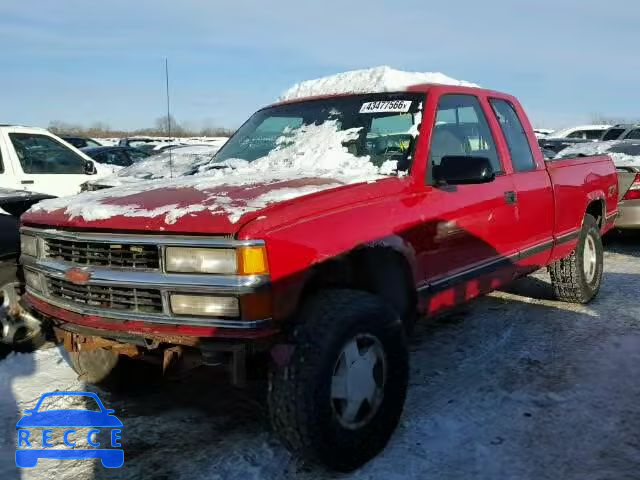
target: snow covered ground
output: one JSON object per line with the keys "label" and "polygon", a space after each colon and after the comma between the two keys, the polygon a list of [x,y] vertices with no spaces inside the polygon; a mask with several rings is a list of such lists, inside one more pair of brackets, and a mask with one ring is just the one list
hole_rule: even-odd
{"label": "snow covered ground", "polygon": [[[3,427],[0,449],[0,479],[193,479],[382,479],[528,479],[543,480],[638,479],[640,459],[640,307],[636,301],[640,271],[639,236],[610,242],[606,256],[606,273],[600,297],[588,306],[575,306],[550,300],[549,280],[544,272],[517,282],[509,291],[497,292],[441,318],[419,324],[411,348],[411,381],[402,422],[384,453],[353,474],[337,476],[293,458],[269,431],[265,403],[258,387],[242,392],[217,383],[215,371],[207,370],[194,371],[190,376],[126,394],[110,394],[80,383],[55,348],[31,354],[12,354],[0,362],[0,423]],[[92,461],[70,461],[42,460],[35,469],[18,471],[13,464],[13,426],[24,408],[32,408],[39,395],[45,391],[88,388],[95,391],[123,422],[124,467],[111,471]]]}

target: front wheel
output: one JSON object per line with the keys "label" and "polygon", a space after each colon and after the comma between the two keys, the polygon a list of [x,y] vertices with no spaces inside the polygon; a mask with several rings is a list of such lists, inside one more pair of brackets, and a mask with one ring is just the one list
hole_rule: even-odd
{"label": "front wheel", "polygon": [[402,322],[390,307],[370,293],[350,290],[327,290],[317,294],[305,304],[290,338],[292,349],[289,358],[280,365],[274,365],[270,373],[269,396],[269,409],[273,427],[287,446],[292,450],[335,470],[349,471],[359,467],[383,449],[396,427],[403,408],[408,382],[408,354]]}
{"label": "front wheel", "polygon": [[558,260],[548,267],[555,296],[560,300],[575,303],[587,303],[596,297],[601,285],[603,273],[603,249],[601,235],[596,221],[593,216],[587,214],[584,219],[576,248],[568,257]]}

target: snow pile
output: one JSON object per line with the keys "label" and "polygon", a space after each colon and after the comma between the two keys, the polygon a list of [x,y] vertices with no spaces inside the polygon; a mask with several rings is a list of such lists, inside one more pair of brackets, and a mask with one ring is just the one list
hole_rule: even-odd
{"label": "snow pile", "polygon": [[555,158],[565,158],[581,156],[607,155],[611,157],[616,167],[640,167],[640,143],[616,140],[611,141],[579,143],[568,147],[560,151]]}
{"label": "snow pile", "polygon": [[438,72],[409,72],[393,69],[388,66],[380,66],[374,68],[351,71],[299,83],[290,88],[279,97],[278,101],[286,101],[315,96],[354,93],[361,93],[405,91],[409,86],[423,84],[441,84],[472,87],[478,87],[478,85],[465,81],[457,80]]}
{"label": "snow pile", "polygon": [[[328,121],[320,125],[307,125],[287,132],[277,139],[277,147],[263,157],[250,162],[240,159],[230,159],[220,162],[213,161],[200,167],[198,174],[186,177],[136,183],[115,188],[83,193],[74,197],[53,199],[36,204],[31,210],[50,212],[62,209],[71,218],[79,217],[87,221],[101,220],[120,215],[128,217],[150,217],[164,216],[165,222],[171,224],[187,214],[208,210],[212,213],[227,215],[230,222],[235,223],[246,213],[259,210],[271,204],[347,184],[374,181],[394,171],[395,162],[388,161],[377,167],[371,163],[368,156],[358,157],[350,153],[343,143],[357,139],[360,128],[339,131],[337,121]],[[159,189],[167,190],[167,204],[145,209],[142,198],[126,198]],[[179,189],[191,189],[201,192],[206,196],[180,195]],[[272,186],[269,191],[250,196],[251,190],[264,185]],[[242,194],[240,199],[225,190],[230,189],[237,191],[239,186]],[[277,185],[292,181],[303,182],[292,189],[289,185]],[[183,201],[187,197],[198,197],[190,203]]]}

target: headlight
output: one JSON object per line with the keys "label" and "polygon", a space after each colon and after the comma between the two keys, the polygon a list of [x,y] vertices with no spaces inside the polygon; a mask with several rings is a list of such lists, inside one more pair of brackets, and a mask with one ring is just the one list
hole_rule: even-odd
{"label": "headlight", "polygon": [[170,294],[170,300],[172,312],[177,315],[203,316],[206,317],[239,317],[239,303],[237,298],[233,297],[227,297],[204,295]]}
{"label": "headlight", "polygon": [[20,235],[21,247],[21,253],[25,255],[36,257],[38,256],[38,241],[37,237],[29,235],[22,234]]}
{"label": "headlight", "polygon": [[267,274],[268,270],[265,246],[244,246],[234,249],[187,247],[167,247],[165,251],[165,267],[167,272],[180,273],[200,273],[223,274],[256,275]]}
{"label": "headlight", "polygon": [[233,274],[237,272],[237,259],[235,249],[194,248],[174,247],[167,247],[165,255],[166,269],[167,272],[189,273],[206,273]]}
{"label": "headlight", "polygon": [[24,276],[26,285],[32,289],[38,291],[43,291],[42,286],[41,277],[38,273],[25,269],[24,272]]}

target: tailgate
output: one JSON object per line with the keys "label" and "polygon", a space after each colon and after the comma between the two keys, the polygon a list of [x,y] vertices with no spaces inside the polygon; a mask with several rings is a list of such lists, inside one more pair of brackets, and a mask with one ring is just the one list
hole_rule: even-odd
{"label": "tailgate", "polygon": [[640,172],[640,168],[630,167],[617,167],[618,181],[618,200],[621,200],[627,192],[633,183],[637,173]]}

